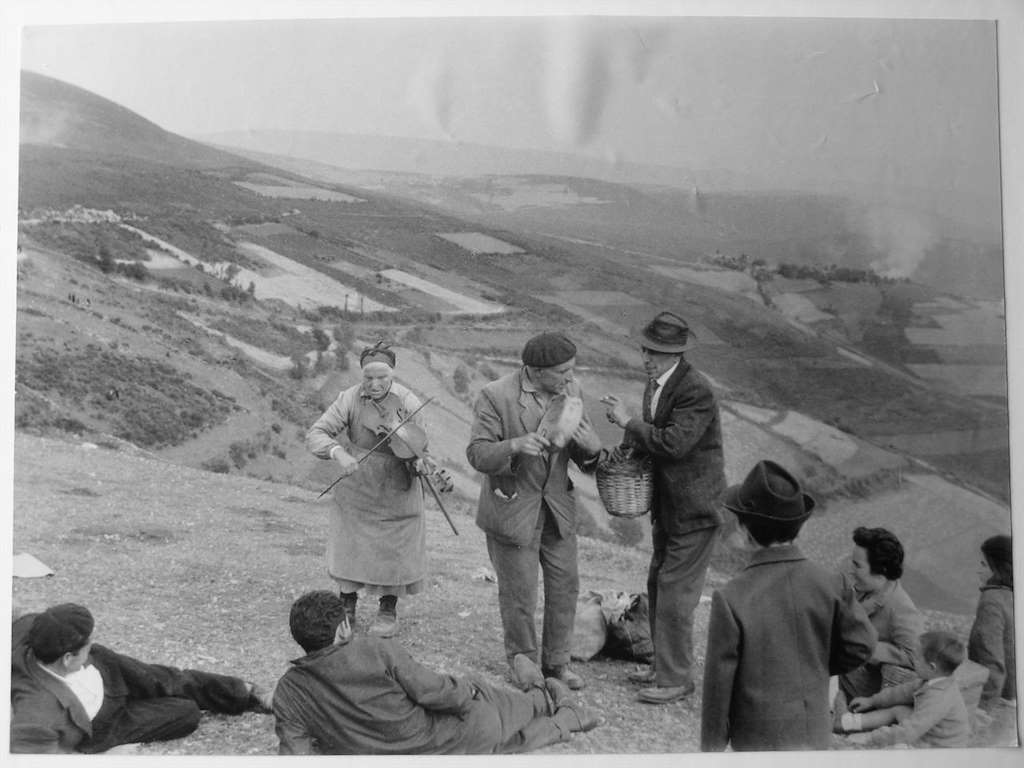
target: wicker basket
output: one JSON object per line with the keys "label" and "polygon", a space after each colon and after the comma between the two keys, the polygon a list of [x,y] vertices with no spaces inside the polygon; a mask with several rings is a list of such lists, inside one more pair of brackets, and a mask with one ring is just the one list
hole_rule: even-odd
{"label": "wicker basket", "polygon": [[600,499],[610,515],[625,518],[635,518],[646,514],[650,509],[653,496],[653,471],[650,457],[629,455],[608,458],[596,467],[596,483]]}

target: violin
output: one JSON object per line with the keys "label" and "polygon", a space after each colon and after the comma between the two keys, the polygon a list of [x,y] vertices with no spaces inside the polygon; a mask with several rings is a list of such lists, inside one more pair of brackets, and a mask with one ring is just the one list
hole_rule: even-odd
{"label": "violin", "polygon": [[450,492],[454,486],[453,480],[448,472],[437,465],[427,453],[427,434],[421,427],[407,418],[399,421],[397,415],[390,428],[384,429],[382,434],[387,434],[387,443],[396,458],[415,462],[414,467],[422,482],[431,492],[455,535],[459,535],[433,481],[435,480],[441,485],[440,492]]}

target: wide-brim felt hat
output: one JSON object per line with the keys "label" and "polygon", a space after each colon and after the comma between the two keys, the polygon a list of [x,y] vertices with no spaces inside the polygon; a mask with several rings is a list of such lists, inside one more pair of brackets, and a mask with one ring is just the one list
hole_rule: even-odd
{"label": "wide-brim felt hat", "polygon": [[770,460],[761,460],[752,468],[742,483],[731,486],[725,490],[723,502],[725,507],[740,517],[749,516],[784,523],[802,522],[809,517],[816,505],[815,500],[802,490],[800,482],[782,466]]}
{"label": "wide-brim felt hat", "polygon": [[656,315],[654,319],[643,328],[638,339],[641,347],[657,352],[672,354],[685,352],[696,346],[697,342],[696,336],[683,318],[672,312],[664,311]]}

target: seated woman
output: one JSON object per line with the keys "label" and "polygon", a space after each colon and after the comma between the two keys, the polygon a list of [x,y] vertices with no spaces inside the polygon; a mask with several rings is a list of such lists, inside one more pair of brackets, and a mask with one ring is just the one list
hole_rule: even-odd
{"label": "seated woman", "polygon": [[878,641],[872,656],[864,665],[840,677],[836,713],[837,720],[846,709],[846,702],[854,698],[872,696],[884,686],[902,683],[914,679],[918,658],[920,637],[924,629],[924,618],[898,581],[903,572],[904,550],[898,538],[887,529],[859,527],[853,532],[852,571],[855,592],[878,634]]}
{"label": "seated woman", "polygon": [[1000,535],[989,538],[981,545],[982,559],[979,575],[982,581],[981,592],[975,620],[968,640],[968,658],[989,669],[989,675],[982,691],[980,705],[982,709],[989,710],[1001,700],[1016,701],[1016,679],[1013,610],[1012,544],[1010,536]]}

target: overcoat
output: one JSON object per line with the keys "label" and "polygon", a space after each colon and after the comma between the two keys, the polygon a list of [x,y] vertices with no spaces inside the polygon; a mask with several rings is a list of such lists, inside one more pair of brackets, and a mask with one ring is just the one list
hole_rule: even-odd
{"label": "overcoat", "polygon": [[[571,439],[565,447],[540,456],[512,454],[511,439],[537,431],[544,414],[522,369],[486,384],[480,392],[475,405],[475,416],[466,453],[469,464],[483,474],[476,521],[478,526],[489,535],[505,543],[526,546],[534,536],[543,502],[548,504],[563,539],[576,531],[577,521],[573,485],[568,476],[568,463],[571,459],[584,471],[592,470],[600,453],[589,454]],[[569,387],[567,394],[579,395],[577,387]],[[588,424],[585,413],[582,420]]]}
{"label": "overcoat", "polygon": [[982,588],[975,619],[971,629],[968,644],[968,658],[986,667],[990,672],[982,692],[981,705],[987,707],[999,698],[1016,700],[1016,676],[1013,607],[1013,590],[1006,586],[989,584]]}
{"label": "overcoat", "polygon": [[659,520],[669,537],[719,525],[723,520],[720,508],[720,497],[725,488],[724,462],[719,411],[713,391],[704,377],[683,358],[664,385],[651,424],[641,418],[630,419],[625,428],[624,443],[641,449],[652,457],[654,473],[654,497],[652,503],[652,520]]}
{"label": "overcoat", "polygon": [[877,631],[878,641],[870,659],[863,665],[841,677],[839,684],[848,698],[869,696],[880,690],[886,683],[883,672],[893,679],[905,681],[917,677],[914,673],[918,662],[920,637],[924,630],[924,618],[898,580],[888,582],[879,592],[857,598]]}
{"label": "overcoat", "polygon": [[83,706],[71,689],[40,668],[28,644],[28,633],[36,614],[26,614],[14,622],[12,628],[11,727],[11,751],[17,753],[74,753],[78,745],[92,734],[92,723]]}
{"label": "overcoat", "polygon": [[730,742],[734,750],[828,749],[832,737],[828,695],[829,677],[857,667],[870,657],[876,641],[876,632],[843,577],[808,561],[795,545],[786,545],[754,551],[747,567],[713,595],[704,672],[701,735],[702,751],[722,751]]}

